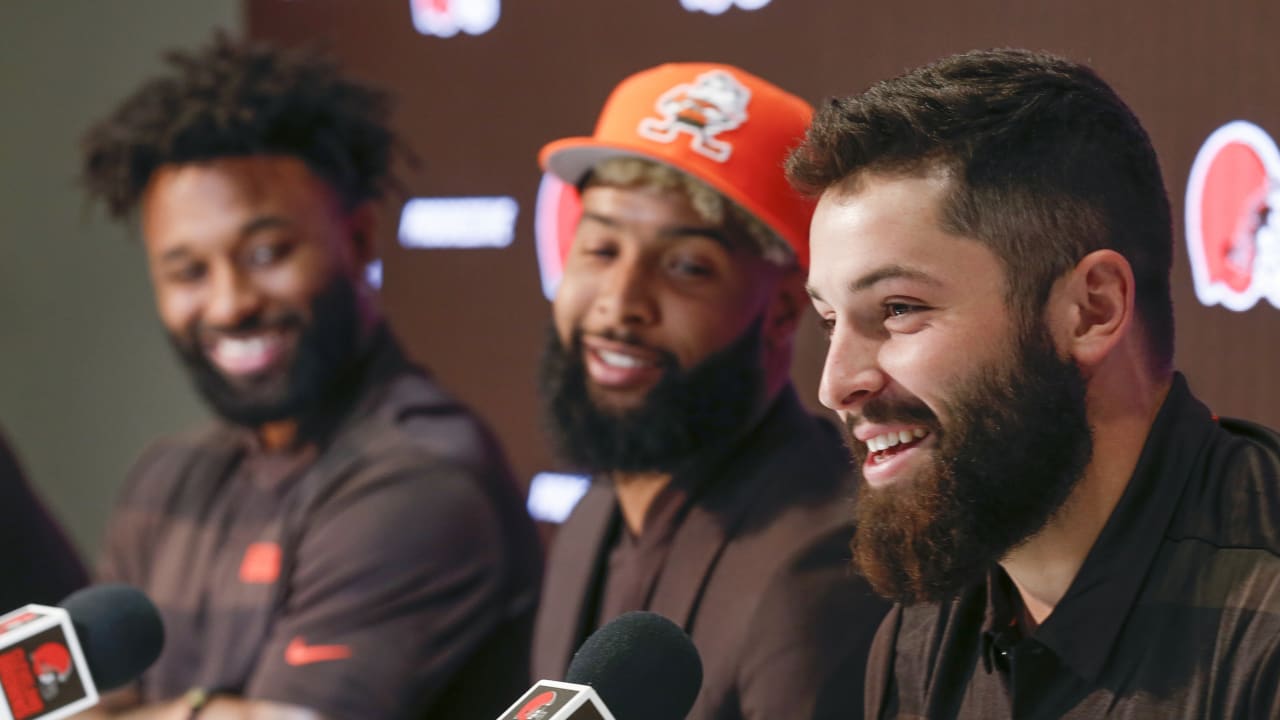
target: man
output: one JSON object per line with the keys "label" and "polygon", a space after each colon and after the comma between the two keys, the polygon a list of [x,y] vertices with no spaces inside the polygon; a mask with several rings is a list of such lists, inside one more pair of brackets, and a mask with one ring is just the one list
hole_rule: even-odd
{"label": "man", "polygon": [[17,458],[0,433],[0,547],[7,549],[0,559],[0,615],[28,603],[56,604],[69,594],[88,583],[87,573],[71,543],[25,479]]}
{"label": "man", "polygon": [[831,338],[819,395],[843,420],[863,475],[853,547],[857,566],[878,591],[899,601],[883,623],[868,663],[867,716],[915,718],[1280,717],[1280,437],[1264,427],[1211,415],[1172,368],[1173,322],[1169,283],[1173,239],[1169,206],[1150,139],[1122,100],[1090,69],[1053,56],[1011,50],[968,53],[939,61],[825,107],[788,165],[796,184],[821,195],[813,222],[810,292]]}
{"label": "man", "polygon": [[554,325],[541,372],[552,432],[564,456],[597,479],[556,537],[533,645],[536,676],[562,678],[571,654],[590,631],[629,610],[658,611],[686,629],[701,654],[705,677],[690,719],[848,717],[861,701],[860,673],[871,636],[885,608],[848,570],[849,459],[834,429],[806,413],[788,379],[794,334],[804,312],[803,277],[811,205],[788,188],[780,167],[788,149],[798,142],[812,111],[805,102],[735,67],[707,64],[670,64],[639,73],[620,83],[603,110],[593,137],[559,140],[542,149],[543,167],[580,191],[582,211],[553,304]]}
{"label": "man", "polygon": [[180,358],[221,422],[198,432],[162,440],[145,453],[130,476],[108,534],[102,579],[138,584],[159,604],[167,630],[166,650],[137,687],[135,717],[373,718],[494,716],[524,684],[540,560],[536,535],[496,446],[483,426],[404,356],[377,309],[363,272],[374,251],[374,204],[387,186],[392,148],[386,96],[344,78],[320,58],[240,44],[220,36],[206,50],[171,56],[172,72],[149,82],[86,135],[84,163],[89,189],[121,217],[138,209],[159,315]]}

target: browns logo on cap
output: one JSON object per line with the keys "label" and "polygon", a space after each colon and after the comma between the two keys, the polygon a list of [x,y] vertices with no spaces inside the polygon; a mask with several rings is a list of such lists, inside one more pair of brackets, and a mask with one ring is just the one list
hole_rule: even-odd
{"label": "browns logo on cap", "polygon": [[789,151],[800,143],[813,113],[809,103],[753,75],[729,65],[706,63],[673,63],[642,71],[623,80],[607,99],[592,136],[567,138],[547,144],[538,155],[543,168],[569,185],[577,185],[596,164],[611,157],[632,156],[664,163],[699,179],[758,218],[791,246],[802,268],[808,265],[808,230],[814,204],[790,187],[781,168]]}

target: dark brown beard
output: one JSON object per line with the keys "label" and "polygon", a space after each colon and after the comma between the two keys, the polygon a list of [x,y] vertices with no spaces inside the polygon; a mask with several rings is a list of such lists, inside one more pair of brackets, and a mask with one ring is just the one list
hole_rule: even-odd
{"label": "dark brown beard", "polygon": [[567,348],[552,327],[538,372],[547,428],[561,456],[579,469],[590,472],[670,472],[695,453],[734,438],[756,416],[764,391],[761,330],[763,318],[757,318],[737,340],[690,369],[680,369],[675,356],[664,352],[664,375],[639,407],[621,412],[602,407],[592,398],[587,384],[580,334],[576,333]]}
{"label": "dark brown beard", "polygon": [[[877,490],[860,483],[852,550],[856,568],[880,595],[903,603],[937,602],[982,579],[989,568],[1044,527],[1068,498],[1092,455],[1092,438],[1085,407],[1086,382],[1073,362],[1059,358],[1042,328],[1033,337],[1021,339],[1008,362],[981,371],[944,406],[948,419],[945,427],[923,403],[873,399],[863,409],[864,418],[873,422],[907,422],[924,425],[936,436],[932,464],[917,475]],[[860,468],[867,457],[866,445],[849,437],[850,447]]]}
{"label": "dark brown beard", "polygon": [[199,340],[204,329],[195,326],[180,334],[169,333],[170,342],[203,398],[218,415],[232,423],[252,427],[275,421],[299,418],[323,404],[329,395],[344,389],[336,387],[358,359],[361,351],[359,309],[355,288],[343,277],[335,276],[325,288],[311,300],[309,319],[298,311],[282,311],[269,316],[254,315],[235,328],[226,329],[245,332],[274,327],[298,329],[301,333],[293,362],[287,367],[263,377],[241,382],[230,381],[206,356]]}

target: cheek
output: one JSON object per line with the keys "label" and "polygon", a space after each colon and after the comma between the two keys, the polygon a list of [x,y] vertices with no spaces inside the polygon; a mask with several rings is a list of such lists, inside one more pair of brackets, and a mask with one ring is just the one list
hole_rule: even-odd
{"label": "cheek", "polygon": [[160,321],[169,332],[176,334],[182,334],[189,330],[194,320],[198,315],[201,301],[198,291],[171,287],[161,282],[155,285],[154,302]]}
{"label": "cheek", "polygon": [[581,284],[573,281],[566,275],[557,289],[552,305],[552,319],[558,334],[563,342],[567,342],[571,334],[580,324],[585,313],[585,308],[589,306],[589,293],[585,292]]}
{"label": "cheek", "polygon": [[946,397],[964,373],[962,365],[974,357],[978,342],[955,337],[942,338],[926,332],[913,335],[895,337],[880,347],[880,366],[903,390],[928,404],[936,413],[939,409],[937,399]]}
{"label": "cheek", "polygon": [[287,305],[296,311],[308,312],[314,299],[340,278],[345,279],[343,266],[321,253],[302,251],[277,266],[248,272],[242,282],[248,284],[269,304]]}
{"label": "cheek", "polygon": [[666,333],[666,348],[675,353],[680,360],[683,367],[688,368],[698,364],[712,354],[725,348],[743,335],[757,315],[749,305],[710,306],[702,304],[668,303],[662,308]]}

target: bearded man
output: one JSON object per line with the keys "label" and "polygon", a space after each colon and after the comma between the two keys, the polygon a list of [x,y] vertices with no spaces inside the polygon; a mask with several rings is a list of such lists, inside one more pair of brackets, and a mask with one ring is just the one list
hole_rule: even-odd
{"label": "bearded man", "polygon": [[85,176],[91,191],[121,219],[138,213],[159,316],[177,352],[219,421],[198,431],[162,439],[146,451],[133,470],[109,526],[101,579],[136,584],[156,600],[168,637],[159,660],[130,691],[112,699],[111,708],[129,718],[388,718],[493,716],[523,687],[540,564],[537,536],[497,446],[484,426],[405,356],[382,318],[364,270],[374,253],[375,205],[388,185],[395,139],[389,129],[389,98],[347,78],[325,58],[236,42],[221,36],[199,52],[173,54],[169,71],[144,85],[88,133],[85,143]]}
{"label": "bearded man", "polygon": [[1169,282],[1173,246],[1169,205],[1151,141],[1129,108],[1092,70],[1058,57],[1008,49],[950,57],[825,106],[787,166],[794,183],[820,197],[813,222],[809,291],[831,339],[819,396],[843,418],[862,475],[853,548],[857,567],[880,593],[898,601],[878,633],[868,666],[866,716],[880,718],[1280,717],[1280,435],[1255,424],[1212,416],[1173,369],[1174,328]]}
{"label": "bearded man", "polygon": [[609,99],[592,137],[554,141],[541,152],[544,168],[580,190],[582,207],[553,306],[554,326],[541,372],[550,428],[565,459],[594,475],[594,485],[560,530],[552,550],[534,645],[534,670],[539,677],[562,678],[572,652],[592,630],[627,610],[659,612],[688,631],[702,658],[705,678],[689,719],[850,718],[861,705],[860,673],[872,633],[886,607],[848,569],[850,463],[835,428],[805,412],[789,380],[793,338],[807,305],[802,286],[812,205],[786,186],[781,161],[802,135],[811,112],[807,103],[738,68],[714,64],[668,64],[624,79]]}

